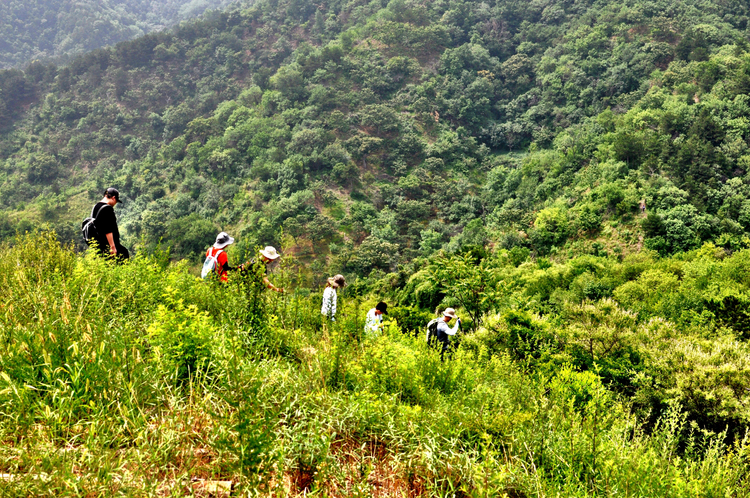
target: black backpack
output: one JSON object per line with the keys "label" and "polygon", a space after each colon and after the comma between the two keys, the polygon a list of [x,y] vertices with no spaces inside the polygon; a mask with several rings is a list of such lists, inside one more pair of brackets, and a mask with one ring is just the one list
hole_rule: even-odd
{"label": "black backpack", "polygon": [[429,322],[427,326],[426,341],[429,344],[436,342],[438,339],[438,325],[441,318],[434,318]]}
{"label": "black backpack", "polygon": [[90,245],[98,240],[99,235],[96,226],[96,217],[100,211],[102,206],[97,210],[95,215],[96,204],[92,209],[91,215],[83,220],[81,227],[81,232],[85,243],[90,246]]}

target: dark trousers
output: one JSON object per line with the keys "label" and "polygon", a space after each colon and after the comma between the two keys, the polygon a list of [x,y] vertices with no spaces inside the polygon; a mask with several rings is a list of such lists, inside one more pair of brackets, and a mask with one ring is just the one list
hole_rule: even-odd
{"label": "dark trousers", "polygon": [[98,241],[97,243],[91,246],[93,249],[97,250],[100,254],[109,259],[112,259],[118,263],[122,263],[127,260],[130,256],[128,249],[123,246],[118,242],[115,245],[117,252],[116,256],[112,257],[110,254],[109,244],[105,242]]}
{"label": "dark trousers", "polygon": [[444,360],[447,355],[450,360],[451,353],[450,340],[448,336],[439,332],[438,332],[436,336],[432,336],[428,342],[431,348],[440,349],[440,355],[441,361],[445,361]]}
{"label": "dark trousers", "polygon": [[441,356],[441,361],[444,361],[446,355],[450,360],[451,354],[450,349],[450,342],[446,337],[446,340],[442,341],[440,341],[441,347],[440,358]]}

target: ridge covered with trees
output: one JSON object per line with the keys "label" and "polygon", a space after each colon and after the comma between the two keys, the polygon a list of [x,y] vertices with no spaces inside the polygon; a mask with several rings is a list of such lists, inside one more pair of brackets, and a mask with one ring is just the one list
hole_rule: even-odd
{"label": "ridge covered with trees", "polygon": [[[300,251],[319,255],[317,266],[367,275],[373,270],[392,271],[396,265],[443,248],[452,251],[493,240],[508,248],[520,246],[542,255],[567,247],[572,253],[607,251],[626,253],[644,245],[667,254],[713,240],[730,249],[741,247],[746,228],[742,207],[747,198],[743,184],[747,131],[741,126],[749,56],[742,35],[746,29],[747,9],[703,2],[462,3],[334,3],[321,7],[306,3],[259,3],[247,10],[235,10],[81,56],[63,69],[34,63],[24,71],[2,72],[2,114],[0,202],[7,217],[0,220],[5,234],[46,223],[54,226],[65,241],[75,239],[75,223],[104,184],[116,184],[130,200],[121,215],[126,235],[147,249],[162,239],[178,257],[197,257],[219,225],[240,235],[246,249],[258,243],[281,243],[282,231]],[[640,200],[645,200],[650,216],[643,228],[634,219]]]}
{"label": "ridge covered with trees", "polygon": [[218,0],[210,3],[206,0],[53,0],[6,0],[0,4],[0,68],[21,67],[35,60],[62,62],[67,62],[75,55],[141,36],[149,32],[165,28],[178,22],[201,14],[209,7],[216,9],[228,5],[231,0]]}

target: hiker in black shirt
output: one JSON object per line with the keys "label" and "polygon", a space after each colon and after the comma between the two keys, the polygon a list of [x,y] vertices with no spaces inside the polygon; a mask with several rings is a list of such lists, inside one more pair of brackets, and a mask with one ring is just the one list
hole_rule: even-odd
{"label": "hiker in black shirt", "polygon": [[119,261],[123,261],[129,258],[129,250],[120,244],[120,237],[114,207],[118,202],[122,202],[119,198],[120,195],[118,190],[110,187],[105,190],[103,199],[95,205],[92,211],[98,236],[93,247],[99,251],[104,255],[108,255],[113,258]]}

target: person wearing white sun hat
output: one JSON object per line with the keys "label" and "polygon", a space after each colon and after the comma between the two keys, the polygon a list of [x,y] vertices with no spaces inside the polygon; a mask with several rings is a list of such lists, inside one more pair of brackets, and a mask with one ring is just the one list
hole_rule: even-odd
{"label": "person wearing white sun hat", "polygon": [[334,321],[337,310],[337,293],[336,289],[343,288],[346,284],[344,275],[339,274],[328,278],[327,281],[326,286],[324,291],[321,309],[321,314],[328,318],[329,320]]}
{"label": "person wearing white sun hat", "polygon": [[206,259],[202,273],[202,277],[206,278],[211,271],[215,272],[221,282],[228,282],[228,272],[242,269],[242,266],[238,267],[231,267],[228,262],[228,256],[225,250],[226,247],[234,243],[234,238],[230,236],[225,232],[221,232],[217,235],[214,245],[207,250]]}
{"label": "person wearing white sun hat", "polygon": [[267,269],[267,265],[271,263],[280,257],[280,255],[273,246],[267,246],[258,252],[261,260],[264,264],[264,270],[263,281],[266,287],[280,293],[284,292],[284,289],[279,287],[274,286],[268,279],[267,275],[265,273]]}
{"label": "person wearing white sun hat", "polygon": [[[433,339],[439,343],[441,349],[440,353],[441,361],[444,360],[445,353],[450,351],[450,336],[455,336],[459,329],[461,321],[454,309],[449,307],[445,309],[441,318],[435,319],[428,324],[428,343]],[[457,319],[453,328],[449,327],[448,322],[452,319]]]}

